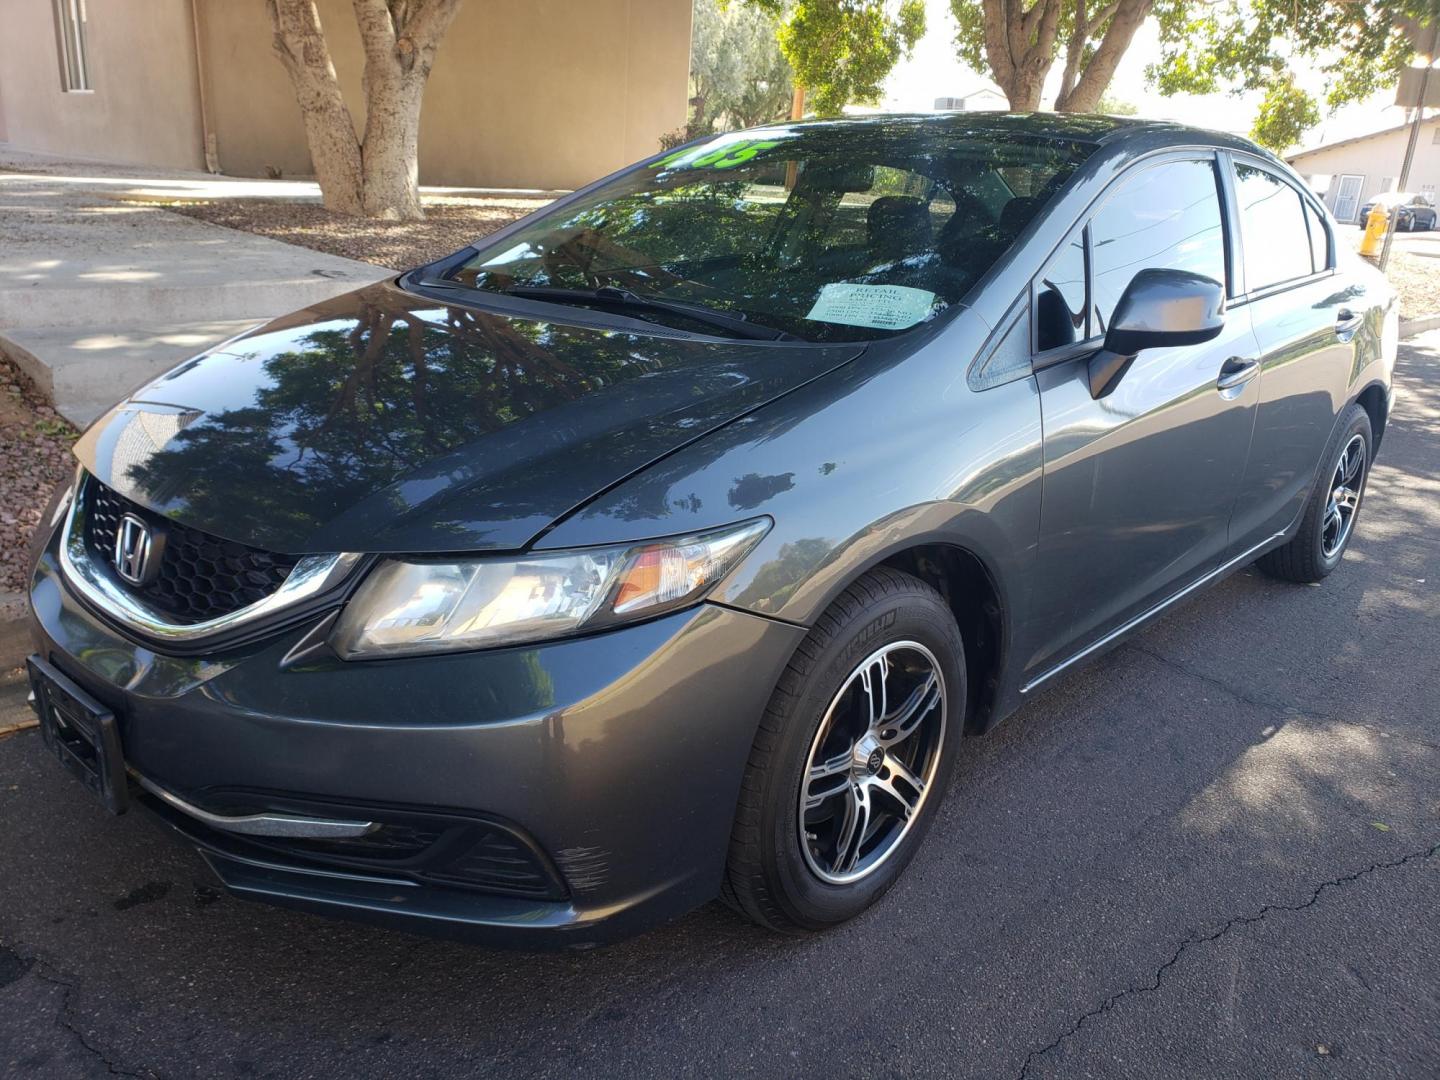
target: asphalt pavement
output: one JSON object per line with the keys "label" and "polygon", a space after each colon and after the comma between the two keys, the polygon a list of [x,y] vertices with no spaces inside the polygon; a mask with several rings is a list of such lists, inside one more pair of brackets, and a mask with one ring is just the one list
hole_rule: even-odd
{"label": "asphalt pavement", "polygon": [[[26,731],[0,740],[0,1074],[29,1077],[648,1077],[783,1076],[1110,1077],[1440,1077],[1440,333],[1402,347],[1401,396],[1344,566],[1320,587],[1285,586],[1248,570],[1204,594],[1033,702],[989,737],[969,741],[935,829],[902,882],[871,912],[843,929],[803,941],[769,936],[715,904],[629,943],[590,953],[521,955],[371,929],[242,902],[214,892],[202,864],[138,814],[110,819]],[[0,729],[24,707],[14,693],[0,709]]]}

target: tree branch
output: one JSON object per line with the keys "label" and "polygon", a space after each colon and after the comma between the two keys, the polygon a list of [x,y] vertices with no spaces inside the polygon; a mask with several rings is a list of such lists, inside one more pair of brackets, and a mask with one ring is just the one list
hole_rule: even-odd
{"label": "tree branch", "polygon": [[1116,0],[1114,13],[1099,45],[1070,94],[1063,103],[1057,102],[1057,109],[1068,112],[1089,112],[1096,108],[1120,61],[1139,27],[1149,14],[1155,0]]}
{"label": "tree branch", "polygon": [[1073,15],[1071,32],[1066,48],[1066,58],[1056,102],[1057,109],[1061,108],[1073,89],[1085,44],[1089,34],[1089,24],[1087,10],[1087,0],[1075,0],[1075,10]]}

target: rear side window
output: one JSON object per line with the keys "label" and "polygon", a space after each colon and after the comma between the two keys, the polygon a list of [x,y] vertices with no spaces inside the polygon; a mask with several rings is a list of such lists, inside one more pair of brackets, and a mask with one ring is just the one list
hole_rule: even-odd
{"label": "rear side window", "polygon": [[1225,279],[1225,253],[1220,204],[1213,163],[1207,160],[1170,161],[1147,169],[1125,181],[1091,221],[1094,293],[1092,334],[1104,334],[1119,297],[1139,271],[1149,268],[1175,268],[1201,274],[1223,283]]}
{"label": "rear side window", "polygon": [[1305,202],[1304,207],[1306,214],[1312,254],[1312,265],[1315,272],[1320,272],[1329,268],[1328,230],[1322,217],[1312,204]]}
{"label": "rear side window", "polygon": [[1300,194],[1277,176],[1259,167],[1237,162],[1234,168],[1243,245],[1246,290],[1251,292],[1313,273],[1313,250],[1305,219],[1305,210]]}

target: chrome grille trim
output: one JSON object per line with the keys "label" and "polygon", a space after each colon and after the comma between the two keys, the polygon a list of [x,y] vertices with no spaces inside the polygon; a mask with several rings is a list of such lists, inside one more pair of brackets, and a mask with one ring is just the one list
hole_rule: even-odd
{"label": "chrome grille trim", "polygon": [[273,813],[238,815],[223,815],[204,810],[162,787],[132,769],[129,773],[143,789],[177,810],[213,828],[236,834],[268,837],[325,839],[362,837],[381,828],[375,822],[328,819]]}
{"label": "chrome grille trim", "polygon": [[279,588],[264,599],[221,616],[195,623],[178,623],[128,593],[92,555],[85,541],[85,499],[76,494],[70,504],[59,546],[59,560],[64,578],[86,601],[119,622],[157,639],[178,643],[198,642],[253,625],[326,592],[350,574],[362,557],[359,552],[303,556]]}

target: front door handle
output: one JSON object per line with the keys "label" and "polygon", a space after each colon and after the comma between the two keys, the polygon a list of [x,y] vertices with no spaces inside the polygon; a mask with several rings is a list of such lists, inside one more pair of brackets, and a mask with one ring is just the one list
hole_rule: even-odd
{"label": "front door handle", "polygon": [[1257,360],[1238,357],[1231,357],[1224,362],[1216,382],[1217,389],[1223,392],[1237,390],[1260,373],[1261,365]]}
{"label": "front door handle", "polygon": [[1363,316],[1356,314],[1347,308],[1339,311],[1335,327],[1335,333],[1342,342],[1350,340],[1363,323]]}

